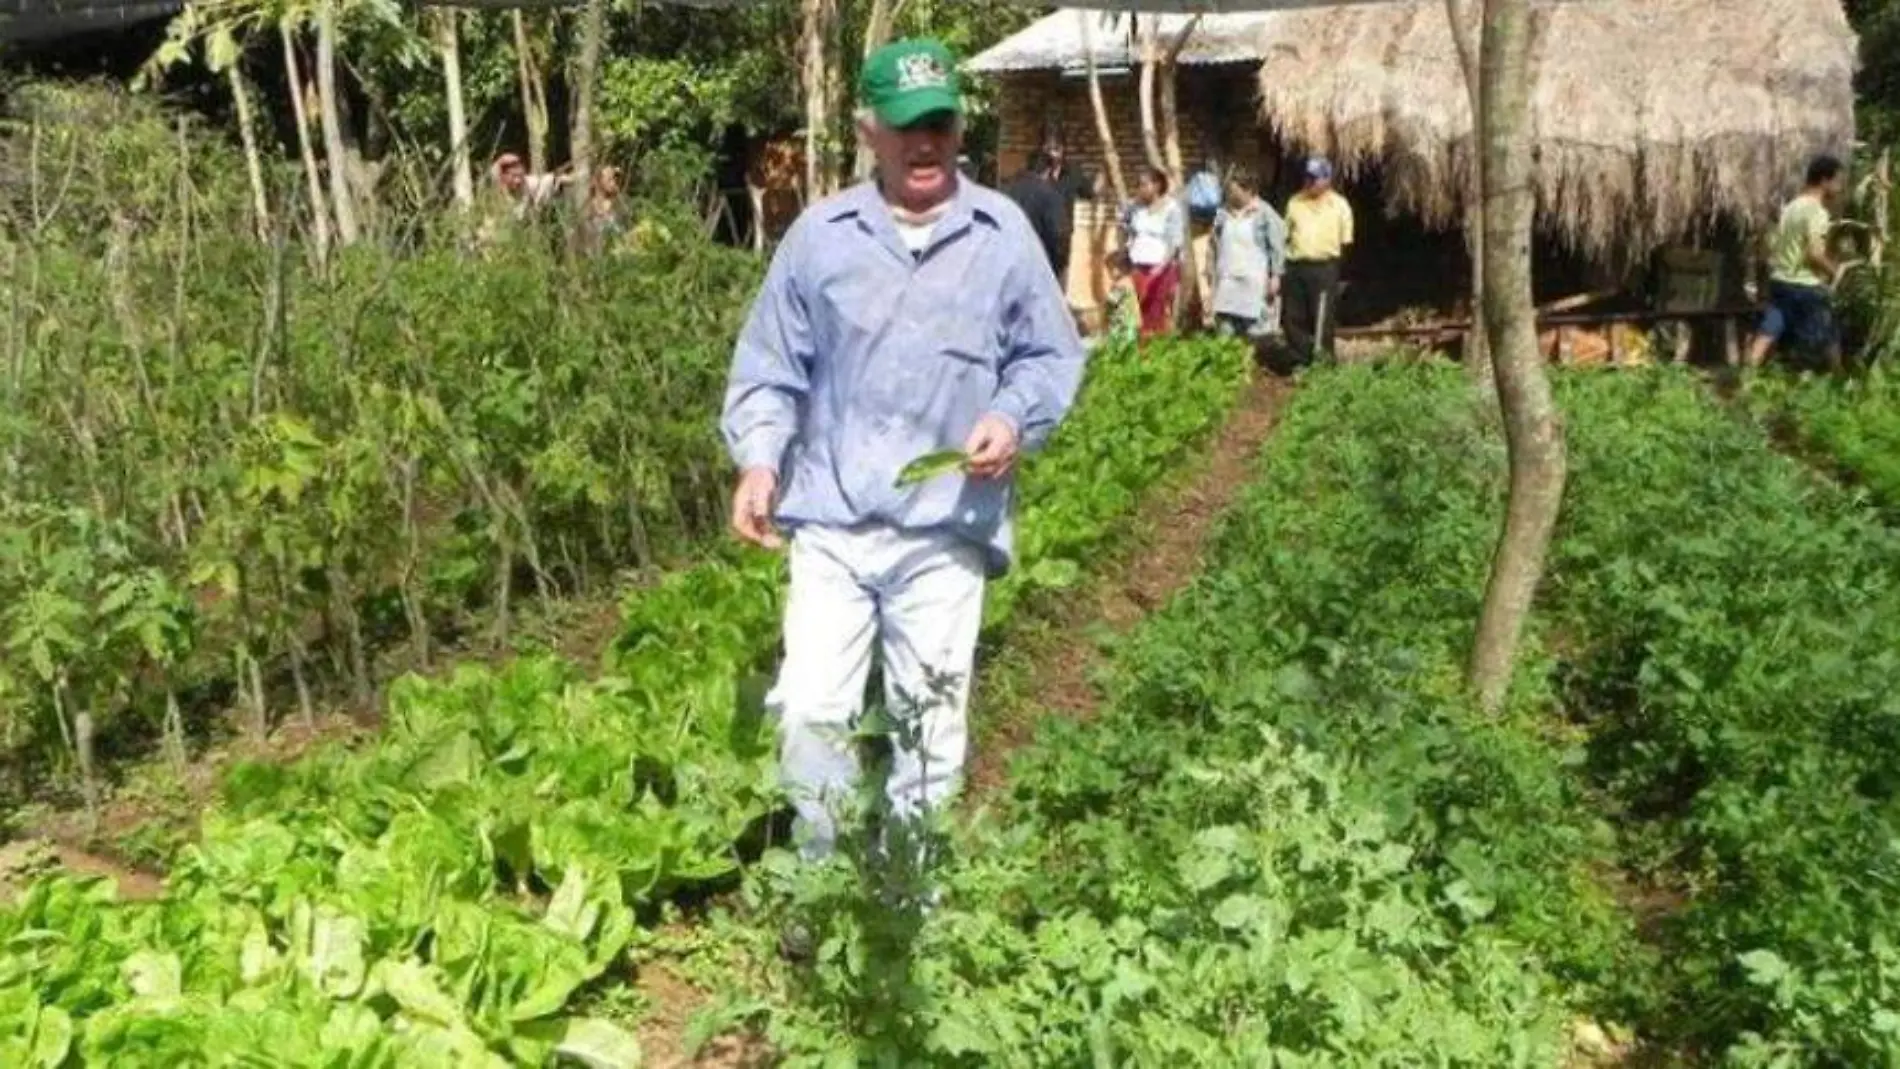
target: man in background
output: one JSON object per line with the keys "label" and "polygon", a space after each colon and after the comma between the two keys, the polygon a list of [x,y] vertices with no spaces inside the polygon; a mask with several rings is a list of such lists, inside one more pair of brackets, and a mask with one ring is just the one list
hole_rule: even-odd
{"label": "man in background", "polygon": [[519,220],[527,217],[540,207],[552,200],[556,193],[572,180],[566,165],[552,173],[529,174],[525,164],[519,155],[510,152],[501,154],[494,162],[493,171],[497,188],[512,206],[513,217]]}
{"label": "man in background", "polygon": [[1829,206],[1841,196],[1846,178],[1841,160],[1825,154],[1810,161],[1802,191],[1785,205],[1769,241],[1769,304],[1746,360],[1750,368],[1760,367],[1771,350],[1785,338],[1826,361],[1830,368],[1839,367],[1840,341],[1832,310],[1832,288],[1841,270],[1827,247],[1832,223]]}
{"label": "man in background", "polygon": [[1302,364],[1309,363],[1321,352],[1331,354],[1342,259],[1354,240],[1354,216],[1349,202],[1333,188],[1334,169],[1329,160],[1317,156],[1306,161],[1304,187],[1290,199],[1285,215],[1287,230],[1287,266],[1283,289],[1283,327],[1294,359]]}
{"label": "man in background", "polygon": [[1068,162],[1065,145],[1058,131],[1051,131],[1044,139],[1041,152],[1048,162],[1047,177],[1062,199],[1060,243],[1062,250],[1061,265],[1057,268],[1059,280],[1067,287],[1067,268],[1072,240],[1075,207],[1078,200],[1094,201],[1094,183],[1092,177]]}
{"label": "man in background", "polygon": [[1043,152],[1033,154],[1026,168],[1004,188],[1003,192],[1022,209],[1037,237],[1058,280],[1066,280],[1069,254],[1066,202],[1052,179],[1050,160]]}

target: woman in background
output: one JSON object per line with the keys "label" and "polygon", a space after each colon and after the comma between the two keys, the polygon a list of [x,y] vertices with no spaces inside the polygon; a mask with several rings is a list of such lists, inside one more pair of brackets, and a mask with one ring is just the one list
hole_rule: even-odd
{"label": "woman in background", "polygon": [[1236,169],[1227,177],[1224,206],[1216,216],[1214,224],[1214,279],[1213,308],[1221,333],[1251,338],[1278,329],[1277,305],[1286,261],[1286,225],[1283,218],[1259,196],[1259,183],[1250,170]]}
{"label": "woman in background", "polygon": [[1165,173],[1152,166],[1143,171],[1137,183],[1135,199],[1123,215],[1124,251],[1133,270],[1133,280],[1141,315],[1141,335],[1146,338],[1172,330],[1176,296],[1180,280],[1180,262],[1187,228],[1182,206],[1168,194],[1169,180]]}
{"label": "woman in background", "polygon": [[620,167],[603,166],[592,174],[582,222],[584,233],[592,250],[598,252],[611,246],[624,229],[624,221],[620,200],[622,180]]}

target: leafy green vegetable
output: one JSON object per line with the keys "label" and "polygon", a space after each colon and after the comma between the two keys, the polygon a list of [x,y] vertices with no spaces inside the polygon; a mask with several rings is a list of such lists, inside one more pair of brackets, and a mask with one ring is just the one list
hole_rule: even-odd
{"label": "leafy green vegetable", "polygon": [[[239,766],[226,777],[220,805],[202,819],[199,839],[177,855],[160,902],[117,903],[104,883],[41,879],[0,920],[0,1051],[68,1046],[84,1064],[189,1064],[208,1050],[240,1058],[264,1051],[294,1064],[449,1066],[530,1063],[637,1064],[638,1046],[607,1021],[574,1016],[578,994],[619,963],[635,933],[634,911],[738,870],[740,838],[781,805],[760,678],[774,656],[784,565],[776,555],[727,549],[628,597],[623,628],[596,682],[549,658],[524,658],[501,668],[462,666],[441,680],[403,679],[392,686],[383,732],[359,747],[327,746],[283,767]],[[1041,568],[1044,580],[1073,581],[1076,558],[1106,543],[1138,488],[1167,469],[1163,447],[1177,452],[1215,424],[1243,381],[1245,350],[1220,346],[1167,377],[1146,372],[1131,352],[1103,358],[1077,416],[1025,473],[1023,527],[1035,543],[1066,554]],[[1107,449],[1103,436],[1147,442],[1143,451]],[[542,909],[517,892],[552,889]],[[1090,465],[1090,478],[1066,476],[1068,465]]]}
{"label": "leafy green vegetable", "polygon": [[969,456],[960,450],[943,450],[922,455],[908,463],[899,473],[895,481],[897,488],[907,488],[953,472],[963,472],[968,470]]}

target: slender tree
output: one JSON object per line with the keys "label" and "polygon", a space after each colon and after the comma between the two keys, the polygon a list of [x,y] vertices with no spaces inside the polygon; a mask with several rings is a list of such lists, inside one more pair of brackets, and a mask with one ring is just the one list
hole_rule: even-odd
{"label": "slender tree", "polygon": [[1103,151],[1105,168],[1117,204],[1125,203],[1130,196],[1101,83],[1095,50],[1093,24],[1094,14],[1079,8],[1075,13],[1079,23],[1084,50],[1089,95],[1095,128]]}
{"label": "slender tree", "polygon": [[[1445,0],[1446,14],[1466,86],[1472,122],[1465,191],[1465,235],[1471,271],[1470,310],[1474,321],[1482,315],[1485,289],[1484,257],[1484,160],[1479,23],[1482,12],[1472,5],[1482,0]],[[1484,396],[1493,392],[1493,373],[1485,331],[1475,325],[1466,335],[1465,367],[1474,384]]]}
{"label": "slender tree", "polygon": [[434,11],[436,42],[443,69],[450,146],[451,186],[456,204],[465,210],[472,206],[473,196],[470,151],[460,51],[459,8],[446,7]]}
{"label": "slender tree", "polygon": [[545,78],[522,10],[516,7],[510,13],[516,56],[517,74],[524,120],[527,125],[529,166],[530,171],[537,174],[546,172],[549,118]]}
{"label": "slender tree", "polygon": [[[1160,38],[1159,15],[1144,21],[1139,32],[1142,68],[1139,90],[1143,146],[1149,165],[1165,173],[1177,195],[1183,192],[1187,169],[1181,148],[1178,102],[1178,59],[1202,19],[1196,13],[1163,48]],[[1188,305],[1190,292],[1199,307],[1206,307],[1205,288],[1190,232],[1183,248],[1181,270],[1185,285],[1177,290],[1175,314],[1179,316]]]}
{"label": "slender tree", "polygon": [[806,197],[813,202],[836,189],[836,166],[832,148],[832,125],[837,113],[836,96],[842,80],[837,71],[836,47],[838,0],[802,0],[801,61],[800,79],[805,115],[806,171]]}
{"label": "slender tree", "polygon": [[135,84],[149,87],[160,74],[189,60],[194,44],[201,41],[204,66],[213,74],[222,74],[231,94],[251,192],[254,229],[261,240],[271,231],[271,212],[249,89],[242,70],[246,35],[258,23],[262,9],[252,6],[207,6],[186,5],[167,27],[167,36],[143,67]]}
{"label": "slender tree", "polygon": [[321,263],[332,243],[331,209],[325,192],[317,157],[311,135],[311,118],[309,114],[307,84],[301,71],[293,26],[289,17],[277,21],[300,154],[305,174],[307,193],[310,205],[316,258]]}
{"label": "slender tree", "polygon": [[[1160,89],[1161,147],[1172,183],[1184,194],[1188,171],[1182,150],[1178,98],[1179,76],[1179,57],[1202,19],[1197,13],[1188,21],[1174,38],[1161,58]],[[1193,307],[1204,315],[1211,302],[1209,281],[1202,269],[1190,228],[1183,247],[1182,272],[1190,284],[1177,290],[1177,317],[1186,309],[1189,294],[1193,295]]]}
{"label": "slender tree", "polygon": [[348,155],[343,131],[336,73],[337,17],[337,0],[319,0],[317,7],[317,39],[316,78],[319,108],[319,122],[323,137],[331,204],[335,216],[337,240],[344,245],[354,244],[360,237],[354,194],[350,187]]}
{"label": "slender tree", "polygon": [[[873,0],[867,18],[864,36],[863,56],[868,59],[871,54],[891,40],[896,22],[910,0]],[[851,178],[854,180],[869,173],[872,167],[870,146],[860,143],[857,147]]]}
{"label": "slender tree", "polygon": [[1528,111],[1529,0],[1484,0],[1485,17],[1481,44],[1482,138],[1484,161],[1484,227],[1485,289],[1483,310],[1508,449],[1509,485],[1505,522],[1493,558],[1470,661],[1469,681],[1482,707],[1493,712],[1503,707],[1521,634],[1540,582],[1559,511],[1567,471],[1563,427],[1535,336],[1530,247],[1534,199],[1531,183]]}
{"label": "slender tree", "polygon": [[604,33],[604,0],[587,0],[581,19],[574,116],[570,140],[570,158],[572,165],[571,197],[577,208],[584,204],[589,193],[590,177],[594,161],[594,133],[597,89],[599,81]]}

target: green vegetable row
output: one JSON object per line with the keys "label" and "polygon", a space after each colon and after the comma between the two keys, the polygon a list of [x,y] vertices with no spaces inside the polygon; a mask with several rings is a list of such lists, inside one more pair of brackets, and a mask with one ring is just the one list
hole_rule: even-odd
{"label": "green vegetable row", "polygon": [[[544,659],[494,671],[468,667],[443,684],[406,680],[394,692],[386,731],[363,750],[327,749],[293,765],[235,768],[199,842],[181,853],[160,902],[125,905],[95,884],[59,877],[37,883],[0,921],[0,1060],[13,1065],[197,1066],[267,1052],[277,1065],[543,1065],[559,1051],[595,1065],[632,1065],[633,1039],[607,1023],[570,1014],[575,993],[602,978],[635,932],[635,914],[679,890],[729,876],[741,860],[740,845],[776,807],[769,728],[760,720],[753,679],[775,650],[778,559],[734,551],[630,599],[627,623],[597,683]],[[1046,560],[1078,561],[1113,537],[1113,515],[1224,413],[1244,380],[1247,356],[1238,346],[1181,345],[1147,353],[1098,353],[1078,413],[1024,476],[1023,540]],[[1034,565],[1004,587],[1017,595],[1037,585]],[[1064,476],[1069,464],[1088,464],[1092,480]]]}
{"label": "green vegetable row", "polygon": [[1877,505],[1890,514],[1900,515],[1900,383],[1895,382],[1884,364],[1877,364],[1865,378],[1847,379],[1786,376],[1760,379],[1751,384],[1746,398],[1749,409],[1765,420],[1771,432],[1783,437],[1791,446],[1867,491]]}
{"label": "green vegetable row", "polygon": [[704,421],[721,394],[730,338],[759,274],[756,258],[697,240],[651,244],[628,256],[569,262],[525,242],[496,248],[479,261],[454,248],[405,254],[359,249],[322,271],[240,234],[212,234],[180,247],[140,240],[103,254],[85,244],[39,243],[0,263],[0,283],[11,302],[0,358],[0,596],[0,790],[25,795],[89,733],[134,750],[157,734],[182,758],[193,716],[235,687],[240,723],[262,735],[293,708],[310,717],[316,695],[346,687],[365,697],[376,687],[378,654],[403,646],[408,663],[428,666],[440,641],[481,625],[505,644],[513,598],[562,595],[609,582],[619,570],[669,559],[721,524],[722,459]]}
{"label": "green vegetable row", "polygon": [[[1519,702],[1497,721],[1472,711],[1459,679],[1500,506],[1502,455],[1481,425],[1458,370],[1393,367],[1328,369],[1307,376],[1263,456],[1263,474],[1224,520],[1203,576],[1117,648],[1107,708],[1084,725],[1053,717],[1013,764],[1013,792],[996,817],[962,836],[942,876],[947,890],[898,965],[871,952],[876,928],[833,918],[814,972],[775,985],[766,1028],[791,1067],[837,1064],[839,1036],[855,1036],[857,1065],[1550,1066],[1560,1062],[1571,1012],[1603,1002],[1621,976],[1647,968],[1630,923],[1591,876],[1615,857],[1567,765],[1581,754],[1547,729],[1552,695],[1535,681],[1551,664],[1532,643]],[[762,902],[814,900],[798,872],[760,888]]]}
{"label": "green vegetable row", "polygon": [[1688,374],[1662,373],[1647,378],[1587,378],[1566,384],[1574,475],[1550,585],[1555,616],[1577,641],[1564,681],[1567,704],[1592,733],[1589,769],[1630,830],[1634,864],[1653,873],[1669,995],[1656,1028],[1685,1046],[1723,1052],[1731,1065],[1887,1065],[1900,1058],[1900,701],[1900,534],[1724,409]]}

